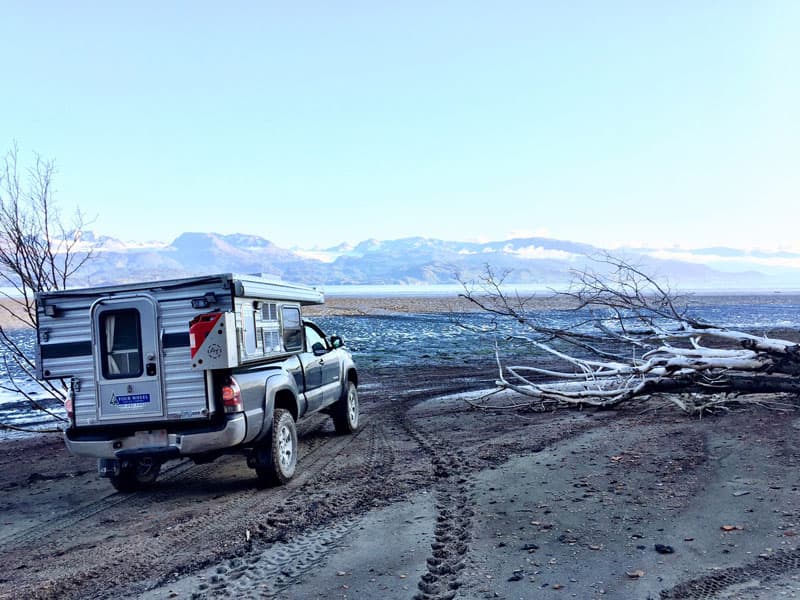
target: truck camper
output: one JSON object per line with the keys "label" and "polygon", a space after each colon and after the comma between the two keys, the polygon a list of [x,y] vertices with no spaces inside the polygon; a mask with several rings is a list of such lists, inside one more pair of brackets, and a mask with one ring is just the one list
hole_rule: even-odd
{"label": "truck camper", "polygon": [[272,484],[286,483],[296,471],[298,446],[295,422],[313,412],[324,411],[331,415],[337,433],[354,433],[359,422],[358,375],[352,358],[339,336],[326,336],[316,324],[302,317],[303,306],[324,303],[323,293],[315,289],[254,276],[225,274],[171,280],[39,293],[36,298],[37,324],[36,368],[39,379],[64,381],[69,424],[65,432],[66,445],[73,454],[97,457],[99,474],[109,478],[118,491],[129,492],[153,485],[165,460],[187,457],[201,464],[228,453],[242,453],[260,480]]}

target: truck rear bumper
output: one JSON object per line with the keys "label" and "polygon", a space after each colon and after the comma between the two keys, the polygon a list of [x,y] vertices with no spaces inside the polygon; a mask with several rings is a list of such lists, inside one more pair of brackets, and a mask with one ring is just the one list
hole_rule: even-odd
{"label": "truck rear bumper", "polygon": [[82,436],[80,432],[73,429],[66,430],[65,441],[68,449],[73,455],[112,459],[129,455],[159,455],[173,458],[227,449],[236,446],[244,441],[247,428],[245,415],[240,413],[228,417],[224,426],[220,429],[208,431],[188,433],[177,433],[149,432],[145,435],[137,435],[115,436],[112,430],[107,437],[95,435],[89,437]]}

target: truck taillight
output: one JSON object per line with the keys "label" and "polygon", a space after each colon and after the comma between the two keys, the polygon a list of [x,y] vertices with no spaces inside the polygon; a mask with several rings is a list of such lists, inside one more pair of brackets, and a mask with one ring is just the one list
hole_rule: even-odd
{"label": "truck taillight", "polygon": [[224,409],[225,413],[233,413],[243,411],[240,388],[234,379],[230,377],[225,385],[223,385],[221,390]]}
{"label": "truck taillight", "polygon": [[65,400],[64,404],[68,419],[72,422],[74,415],[73,400],[70,396]]}

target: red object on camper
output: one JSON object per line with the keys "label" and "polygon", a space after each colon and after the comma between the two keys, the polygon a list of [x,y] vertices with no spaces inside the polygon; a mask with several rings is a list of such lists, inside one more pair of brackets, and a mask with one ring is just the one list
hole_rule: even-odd
{"label": "red object on camper", "polygon": [[222,316],[223,312],[212,312],[199,315],[190,321],[190,339],[191,357],[193,358],[209,334]]}

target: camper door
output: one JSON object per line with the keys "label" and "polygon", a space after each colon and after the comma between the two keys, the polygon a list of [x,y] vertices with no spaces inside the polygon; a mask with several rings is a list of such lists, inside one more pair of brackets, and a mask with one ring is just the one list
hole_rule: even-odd
{"label": "camper door", "polygon": [[98,300],[92,307],[93,348],[97,396],[98,421],[139,421],[162,418],[165,414],[160,373],[162,369],[158,330],[157,303],[152,297],[140,295],[132,297],[105,299]]}

